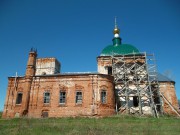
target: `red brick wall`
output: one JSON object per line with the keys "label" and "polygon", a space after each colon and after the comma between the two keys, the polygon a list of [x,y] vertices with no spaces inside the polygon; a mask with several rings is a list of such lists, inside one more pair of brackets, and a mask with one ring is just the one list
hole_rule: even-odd
{"label": "red brick wall", "polygon": [[[178,101],[176,95],[175,87],[173,82],[160,82],[160,91],[173,106],[175,108],[176,108],[177,111],[178,109]],[[176,114],[172,109],[167,103],[164,99],[163,101],[163,107],[164,113],[176,115]]]}
{"label": "red brick wall", "polygon": [[[16,102],[18,92],[20,92],[24,93],[26,89],[25,87],[24,89],[25,79],[23,78],[17,78],[16,80],[16,84],[15,82],[15,78],[9,78],[8,80],[8,84],[6,98],[4,107],[3,116],[1,117],[6,118],[12,118],[19,113],[20,117],[23,111],[22,107],[22,103],[21,105],[17,105]],[[23,101],[22,102],[23,104]]]}
{"label": "red brick wall", "polygon": [[[111,115],[115,113],[114,88],[113,81],[113,77],[102,75],[60,75],[58,76],[49,76],[34,77],[31,87],[28,113],[28,117],[35,117],[37,118],[42,116],[42,111],[48,111],[49,117],[54,117],[77,116],[94,116],[92,115],[104,116]],[[13,86],[14,82],[14,78],[10,78],[7,92],[7,96],[3,116],[5,118],[10,117],[12,118],[18,115],[21,116],[23,112],[22,107],[23,101],[21,105],[16,105],[17,92],[21,92],[24,93],[26,89],[25,86],[25,81],[22,77],[18,82],[17,90]],[[65,105],[59,105],[59,94],[60,90],[66,91],[66,101]],[[76,94],[76,90],[82,91],[82,104],[76,104],[75,101]],[[50,91],[50,104],[43,104],[43,97],[46,90]],[[107,102],[102,105],[100,96],[101,90],[106,90],[107,94]],[[14,94],[12,95],[12,91]]]}
{"label": "red brick wall", "polygon": [[[49,117],[57,117],[74,116],[105,115],[109,115],[114,114],[114,88],[113,84],[112,79],[104,76],[96,75],[87,75],[83,76],[79,75],[77,76],[68,76],[50,77],[46,77],[36,78],[33,83],[30,96],[29,114],[29,117],[41,117],[42,113],[42,111],[48,111],[49,115]],[[108,94],[107,96],[108,96],[106,107],[101,107],[100,98],[100,91],[102,88],[106,89]],[[60,90],[66,91],[66,101],[65,105],[60,105],[59,102],[59,96]],[[44,104],[43,101],[43,93],[47,90],[50,92],[51,96],[50,103],[48,104]],[[82,104],[76,104],[75,101],[76,94],[76,90],[78,90],[82,92]]]}

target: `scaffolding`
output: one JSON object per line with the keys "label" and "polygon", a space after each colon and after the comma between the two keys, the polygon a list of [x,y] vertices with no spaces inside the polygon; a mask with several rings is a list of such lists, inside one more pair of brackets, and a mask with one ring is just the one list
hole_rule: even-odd
{"label": "scaffolding", "polygon": [[142,115],[152,115],[155,117],[159,117],[158,113],[162,113],[162,108],[159,91],[159,85],[157,76],[155,59],[153,54],[149,55],[148,56],[145,52],[140,54],[118,55],[114,55],[111,57],[112,63],[112,74],[114,77],[115,88],[116,100],[116,109],[117,113],[137,114],[141,116]]}

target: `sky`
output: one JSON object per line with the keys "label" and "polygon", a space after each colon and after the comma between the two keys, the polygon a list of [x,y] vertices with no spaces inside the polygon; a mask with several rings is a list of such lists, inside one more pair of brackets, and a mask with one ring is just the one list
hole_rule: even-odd
{"label": "sky", "polygon": [[38,52],[38,57],[56,57],[61,63],[61,72],[82,72],[97,71],[97,64],[96,57],[100,55],[102,50],[108,45],[112,44],[114,21],[114,17],[117,16],[117,23],[120,30],[120,36],[122,39],[122,43],[132,44],[142,52],[146,52],[149,54],[155,54],[158,71],[167,75],[176,82],[176,93],[179,100],[180,98],[180,60],[179,62],[180,54],[180,0],[0,0],[0,70],[0,92],[1,96],[0,101],[0,111],[3,111],[6,94],[8,79],[9,76],[15,76],[16,71],[19,76],[23,76],[25,73],[28,56],[31,47],[37,48]]}

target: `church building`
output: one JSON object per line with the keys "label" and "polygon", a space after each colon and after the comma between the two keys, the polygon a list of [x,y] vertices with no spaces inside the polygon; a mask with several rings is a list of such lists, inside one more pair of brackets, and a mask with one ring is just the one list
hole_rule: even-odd
{"label": "church building", "polygon": [[111,115],[128,113],[128,114],[149,115],[157,117],[161,114],[165,113],[178,115],[178,103],[175,91],[175,82],[172,80],[158,73],[156,67],[154,55],[140,52],[135,46],[128,44],[122,44],[120,36],[120,31],[115,21],[113,44],[105,47],[97,58],[97,72],[67,73],[61,73],[61,63],[55,58],[37,58],[37,52],[34,48],[30,50],[26,68],[25,76],[18,76],[8,77],[7,93],[3,113],[3,118],[10,118],[26,116],[31,118],[52,117],[91,116],[111,116]]}

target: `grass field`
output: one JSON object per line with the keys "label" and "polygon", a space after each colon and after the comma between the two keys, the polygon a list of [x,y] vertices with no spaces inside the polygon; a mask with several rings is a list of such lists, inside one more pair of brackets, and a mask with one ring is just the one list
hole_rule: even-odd
{"label": "grass field", "polygon": [[129,116],[112,116],[114,117],[98,118],[85,118],[81,117],[73,118],[59,118],[37,119],[18,118],[14,119],[0,119],[0,135],[62,135],[66,134],[69,135],[120,135],[122,134],[135,135],[179,135],[180,133],[180,119],[175,118],[171,117],[165,117],[157,119],[149,117],[147,118],[141,118]]}

